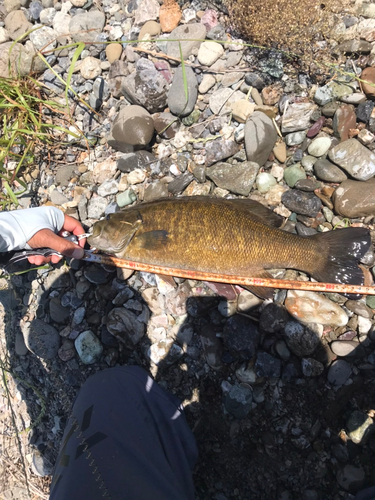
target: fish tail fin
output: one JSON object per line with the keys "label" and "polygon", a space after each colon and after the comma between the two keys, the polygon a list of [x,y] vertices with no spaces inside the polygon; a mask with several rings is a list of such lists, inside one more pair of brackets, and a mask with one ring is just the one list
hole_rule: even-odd
{"label": "fish tail fin", "polygon": [[[341,229],[323,233],[313,236],[321,246],[322,252],[326,253],[328,248],[328,257],[322,267],[311,273],[312,277],[317,280],[322,282],[360,285],[364,285],[364,273],[358,265],[360,260],[370,248],[371,242],[370,234],[368,229],[360,227],[353,228]],[[361,297],[357,295],[350,298],[358,298]]]}

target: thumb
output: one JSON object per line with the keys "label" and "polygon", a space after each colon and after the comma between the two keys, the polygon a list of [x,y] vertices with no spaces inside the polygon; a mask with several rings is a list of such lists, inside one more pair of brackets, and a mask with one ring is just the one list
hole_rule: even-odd
{"label": "thumb", "polygon": [[68,257],[73,257],[71,258],[79,259],[83,258],[84,254],[84,249],[80,247],[76,244],[59,236],[54,233],[52,233],[49,238],[49,247],[55,250]]}

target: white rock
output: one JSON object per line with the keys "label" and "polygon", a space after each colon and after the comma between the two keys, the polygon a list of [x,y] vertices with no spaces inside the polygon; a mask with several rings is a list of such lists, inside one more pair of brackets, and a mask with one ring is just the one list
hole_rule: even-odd
{"label": "white rock", "polygon": [[331,139],[328,137],[321,137],[314,139],[311,143],[308,148],[308,153],[313,156],[318,157],[325,155],[328,151],[331,145]]}
{"label": "white rock", "polygon": [[198,59],[200,63],[205,66],[210,66],[216,62],[224,53],[224,49],[223,45],[213,41],[208,41],[202,43],[199,48],[198,55]]}
{"label": "white rock", "polygon": [[8,32],[4,27],[0,27],[0,44],[4,43],[10,40],[10,37]]}
{"label": "white rock", "polygon": [[146,177],[146,173],[141,169],[134,169],[133,171],[128,174],[128,178],[127,178],[129,185],[133,185],[138,184],[144,181]]}
{"label": "white rock", "polygon": [[265,172],[261,172],[257,177],[256,182],[257,188],[259,192],[263,194],[268,192],[272,187],[276,185],[276,179],[269,173]]}
{"label": "white rock", "polygon": [[199,92],[199,93],[204,94],[208,92],[215,84],[216,83],[216,79],[213,75],[209,74],[205,74],[203,77],[201,82],[198,88]]}
{"label": "white rock", "polygon": [[358,316],[358,330],[360,335],[364,335],[368,333],[370,330],[372,326],[372,323],[370,319],[365,318],[361,316]]}
{"label": "white rock", "polygon": [[58,34],[55,30],[47,26],[38,25],[34,26],[39,28],[29,34],[29,37],[34,46],[36,50],[47,49],[45,50],[50,50],[56,47],[57,43],[56,37],[57,39]]}
{"label": "white rock", "polygon": [[94,79],[100,75],[102,71],[101,69],[100,60],[95,58],[91,56],[87,56],[89,57],[84,58],[80,64],[79,66],[82,77],[89,80]]}
{"label": "white rock", "polygon": [[83,332],[79,335],[75,341],[75,346],[78,354],[81,360],[85,364],[92,364],[98,361],[103,351],[103,346],[99,340],[91,330],[88,330]]}
{"label": "white rock", "polygon": [[315,323],[323,325],[340,326],[345,326],[348,322],[348,316],[342,308],[327,298],[314,292],[293,290],[289,290],[287,296],[285,303],[285,306],[289,313],[299,321],[304,324]]}
{"label": "white rock", "polygon": [[72,19],[71,16],[61,11],[57,11],[53,19],[53,29],[60,35],[68,35],[69,33],[69,27],[71,19]]}

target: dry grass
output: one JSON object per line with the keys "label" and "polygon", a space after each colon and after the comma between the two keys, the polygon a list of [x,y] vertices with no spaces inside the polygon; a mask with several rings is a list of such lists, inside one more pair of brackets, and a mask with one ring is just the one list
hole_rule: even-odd
{"label": "dry grass", "polygon": [[310,58],[317,48],[316,41],[322,41],[328,38],[334,22],[334,14],[338,12],[350,12],[350,0],[329,0],[323,1],[313,0],[225,0],[230,16],[231,25],[244,37],[254,43],[270,48],[280,49],[297,56]]}

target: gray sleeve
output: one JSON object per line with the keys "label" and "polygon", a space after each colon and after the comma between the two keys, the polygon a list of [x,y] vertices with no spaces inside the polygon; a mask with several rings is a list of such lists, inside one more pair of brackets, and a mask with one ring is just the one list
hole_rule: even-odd
{"label": "gray sleeve", "polygon": [[64,221],[64,215],[62,211],[54,207],[39,207],[37,208],[25,209],[8,212],[0,212],[0,252],[5,252],[13,250],[30,249],[27,243],[36,233],[42,229],[49,229],[56,233],[63,227]]}

